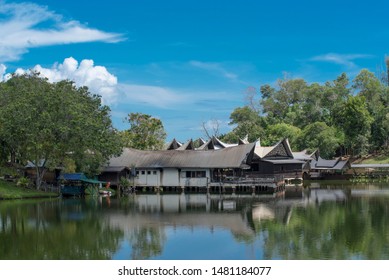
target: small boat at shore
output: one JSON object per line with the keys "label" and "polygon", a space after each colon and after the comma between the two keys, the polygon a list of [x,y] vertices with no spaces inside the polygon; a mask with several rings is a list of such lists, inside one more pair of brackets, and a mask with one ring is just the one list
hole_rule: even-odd
{"label": "small boat at shore", "polygon": [[58,178],[61,182],[61,186],[60,191],[63,196],[85,196],[86,194],[91,195],[99,193],[100,195],[100,190],[109,191],[101,188],[101,185],[105,183],[105,182],[97,180],[87,178],[83,173],[63,173]]}
{"label": "small boat at shore", "polygon": [[99,191],[98,191],[100,195],[103,195],[108,196],[112,195],[112,192],[109,190],[103,189],[99,189]]}

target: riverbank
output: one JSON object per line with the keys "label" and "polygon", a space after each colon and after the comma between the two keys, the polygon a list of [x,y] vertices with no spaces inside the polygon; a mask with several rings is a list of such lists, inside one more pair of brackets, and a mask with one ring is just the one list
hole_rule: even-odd
{"label": "riverbank", "polygon": [[0,200],[9,199],[17,199],[38,198],[43,198],[58,197],[59,195],[58,193],[46,192],[35,190],[18,187],[17,187],[15,183],[6,181],[0,180]]}
{"label": "riverbank", "polygon": [[352,162],[354,164],[389,164],[389,154],[387,153],[382,153],[384,154],[373,155],[369,155],[362,158],[357,159]]}

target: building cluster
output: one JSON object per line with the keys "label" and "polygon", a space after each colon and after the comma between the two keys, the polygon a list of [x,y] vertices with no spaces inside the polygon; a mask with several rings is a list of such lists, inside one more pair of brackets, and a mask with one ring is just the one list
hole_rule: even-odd
{"label": "building cluster", "polygon": [[296,180],[301,181],[308,178],[320,178],[324,176],[342,174],[349,166],[348,161],[339,159],[333,160],[322,159],[317,151],[313,153],[307,153],[307,151],[293,152],[287,139],[282,140],[272,146],[262,146],[259,140],[251,144],[245,139],[241,139],[237,144],[228,144],[213,136],[208,142],[201,139],[194,141],[190,140],[184,144],[174,139],[167,145],[165,150],[148,151],[125,148],[120,156],[111,158],[107,166],[103,169],[99,179],[103,181],[109,181],[113,185],[117,185],[122,177],[128,178],[134,187],[153,188],[159,188],[164,190],[177,189],[206,189],[217,190],[223,187],[230,186],[231,188],[244,190],[253,188],[260,190],[276,189],[288,182]]}

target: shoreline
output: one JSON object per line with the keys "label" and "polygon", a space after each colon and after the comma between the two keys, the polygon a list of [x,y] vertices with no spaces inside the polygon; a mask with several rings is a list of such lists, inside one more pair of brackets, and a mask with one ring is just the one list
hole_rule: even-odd
{"label": "shoreline", "polygon": [[0,201],[3,200],[25,199],[32,199],[51,198],[55,198],[59,196],[59,194],[58,193],[46,192],[18,187],[17,187],[15,183],[0,180]]}

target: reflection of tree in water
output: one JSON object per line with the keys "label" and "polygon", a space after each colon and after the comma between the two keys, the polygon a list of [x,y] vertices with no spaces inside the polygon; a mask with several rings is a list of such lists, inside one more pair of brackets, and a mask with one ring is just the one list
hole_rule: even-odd
{"label": "reflection of tree in water", "polygon": [[26,204],[9,204],[0,208],[0,259],[51,259],[55,260],[62,259],[111,259],[113,254],[118,248],[120,239],[123,237],[123,231],[112,228],[98,217],[99,214],[93,211],[84,212],[84,206],[77,202],[70,207],[61,205],[59,208],[58,201],[47,201],[39,203],[35,202]]}
{"label": "reflection of tree in water", "polygon": [[130,243],[132,247],[132,259],[136,259],[140,260],[144,259],[148,259],[161,254],[166,240],[166,235],[163,228],[159,227],[143,227],[134,229],[130,237]]}
{"label": "reflection of tree in water", "polygon": [[265,236],[264,258],[269,259],[279,258],[286,259],[351,259],[355,258],[368,259],[389,259],[389,209],[386,199],[376,199],[366,199],[350,200],[341,204],[333,202],[325,202],[315,207],[311,206],[306,208],[301,207],[293,209],[293,213],[288,224],[273,220],[268,220],[254,223],[257,233]]}

